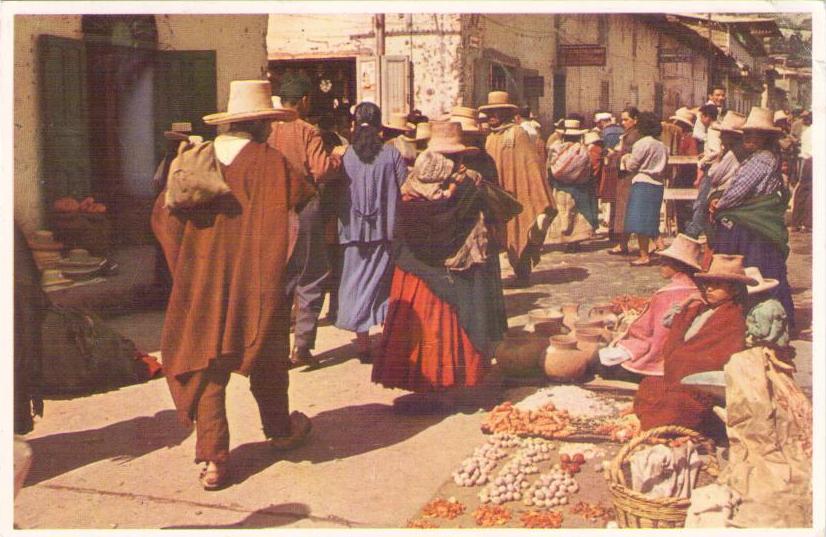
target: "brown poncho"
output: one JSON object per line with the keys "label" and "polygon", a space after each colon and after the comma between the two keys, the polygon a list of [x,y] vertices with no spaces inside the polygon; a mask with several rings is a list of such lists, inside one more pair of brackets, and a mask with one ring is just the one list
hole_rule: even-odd
{"label": "brown poncho", "polygon": [[163,249],[173,277],[173,286],[162,331],[161,348],[165,373],[170,377],[207,368],[212,360],[228,360],[234,370],[247,375],[260,352],[289,352],[287,308],[283,307],[283,274],[287,259],[288,238],[287,225],[288,210],[306,201],[313,193],[313,188],[286,160],[278,151],[264,144],[249,142],[228,166],[222,166],[224,179],[232,191],[199,208],[172,212],[163,207],[163,195],[159,196],[152,214],[152,227]]}
{"label": "brown poncho", "polygon": [[523,211],[507,223],[507,250],[509,259],[514,260],[519,258],[528,242],[529,231],[536,221],[538,216],[543,213],[548,213],[551,218],[556,214],[556,208],[552,193],[547,180],[546,173],[533,144],[525,131],[516,125],[509,125],[490,134],[486,141],[486,152],[495,160],[499,183],[503,189],[514,195],[523,207]]}

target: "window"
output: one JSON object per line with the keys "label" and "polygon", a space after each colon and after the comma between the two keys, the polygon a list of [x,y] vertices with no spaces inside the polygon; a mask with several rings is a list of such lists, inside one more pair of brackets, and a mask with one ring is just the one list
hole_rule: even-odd
{"label": "window", "polygon": [[608,111],[611,109],[610,104],[610,81],[602,81],[600,91],[600,111]]}
{"label": "window", "polygon": [[494,90],[507,91],[507,73],[504,67],[500,65],[492,65],[491,68],[490,82],[489,86],[492,91]]}

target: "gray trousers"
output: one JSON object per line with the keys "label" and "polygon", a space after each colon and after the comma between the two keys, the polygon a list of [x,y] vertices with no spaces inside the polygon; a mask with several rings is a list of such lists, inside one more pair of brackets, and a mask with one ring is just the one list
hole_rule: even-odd
{"label": "gray trousers", "polygon": [[306,204],[299,214],[298,234],[295,246],[287,266],[285,291],[290,304],[295,296],[297,309],[295,327],[295,347],[309,350],[314,348],[318,321],[324,301],[327,280],[331,274],[324,234],[324,224],[320,208],[320,198],[316,196]]}

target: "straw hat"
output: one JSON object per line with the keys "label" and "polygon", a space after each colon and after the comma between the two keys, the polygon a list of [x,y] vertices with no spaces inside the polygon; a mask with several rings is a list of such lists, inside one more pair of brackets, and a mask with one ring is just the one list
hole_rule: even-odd
{"label": "straw hat", "polygon": [[753,131],[778,134],[782,134],[782,129],[774,126],[773,121],[774,114],[771,109],[753,106],[744,124],[741,128],[742,132]]}
{"label": "straw hat", "polygon": [[190,122],[173,122],[171,125],[170,130],[164,132],[163,134],[166,139],[176,141],[186,141],[189,139],[189,135],[192,131],[192,126]]}
{"label": "straw hat", "polygon": [[703,272],[699,272],[695,274],[695,279],[703,281],[714,280],[735,282],[755,286],[758,282],[752,277],[748,276],[745,272],[743,265],[743,256],[739,255],[718,254],[714,254],[710,265],[707,271]]}
{"label": "straw hat", "polygon": [[782,110],[778,110],[774,112],[773,121],[773,123],[777,123],[777,122],[785,120],[789,120],[789,116]]}
{"label": "straw hat", "polygon": [[488,93],[488,100],[487,104],[479,107],[479,111],[499,109],[509,109],[516,110],[519,108],[514,104],[510,103],[510,98],[508,92],[502,91],[493,91]]}
{"label": "straw hat", "polygon": [[702,256],[702,243],[686,235],[679,233],[669,247],[658,253],[659,256],[666,257],[682,263],[697,270],[702,270],[700,263]]}
{"label": "straw hat", "polygon": [[723,120],[712,124],[711,128],[722,132],[726,132],[742,134],[742,127],[746,120],[744,115],[734,111],[727,111],[725,115],[722,119]]}
{"label": "straw hat", "polygon": [[676,122],[678,121],[683,123],[690,127],[693,127],[696,119],[695,114],[691,110],[686,107],[680,107],[669,119]]}
{"label": "straw hat", "polygon": [[64,259],[60,263],[61,268],[99,268],[106,262],[106,258],[91,256],[87,249],[72,249]]}
{"label": "straw hat", "polygon": [[602,142],[602,139],[598,133],[590,130],[587,134],[586,132],[583,142],[586,146],[597,142]]}
{"label": "straw hat", "polygon": [[73,280],[64,277],[60,270],[54,269],[47,269],[42,272],[41,283],[42,287],[47,289],[68,286],[74,283]]}
{"label": "straw hat", "polygon": [[288,121],[294,119],[297,115],[295,111],[284,109],[277,110],[273,108],[271,87],[270,82],[258,80],[231,81],[227,111],[208,115],[203,117],[204,122],[210,125],[220,125],[235,122],[259,120],[277,120]]}
{"label": "straw hat", "polygon": [[391,113],[388,122],[382,125],[384,129],[402,132],[406,132],[414,130],[415,126],[407,121],[407,114],[403,113]]}
{"label": "straw hat", "polygon": [[746,286],[748,294],[755,294],[773,289],[779,285],[779,281],[776,279],[764,278],[758,267],[746,267],[745,270],[746,275],[756,280],[758,284]]}
{"label": "straw hat", "polygon": [[431,136],[428,143],[427,150],[443,154],[449,154],[477,152],[479,148],[467,146],[462,143],[462,131],[461,124],[457,122],[433,122],[431,126]]}
{"label": "straw hat", "polygon": [[595,122],[604,121],[610,121],[612,118],[612,114],[608,112],[599,112],[594,115],[594,120]]}
{"label": "straw hat", "polygon": [[476,109],[462,106],[456,106],[451,111],[449,121],[461,123],[462,132],[477,133],[480,131],[477,121],[477,117],[478,113]]}
{"label": "straw hat", "polygon": [[556,132],[566,135],[582,135],[588,132],[589,129],[581,128],[581,121],[574,119],[563,119],[561,127],[556,129]]}
{"label": "straw hat", "polygon": [[414,137],[410,137],[405,135],[400,136],[406,141],[411,142],[417,142],[424,141],[430,139],[431,135],[431,122],[422,122],[415,125],[415,133]]}
{"label": "straw hat", "polygon": [[64,248],[63,244],[54,240],[53,232],[48,230],[38,230],[28,237],[28,242],[31,249],[37,251],[42,251],[46,250],[51,251],[58,251]]}

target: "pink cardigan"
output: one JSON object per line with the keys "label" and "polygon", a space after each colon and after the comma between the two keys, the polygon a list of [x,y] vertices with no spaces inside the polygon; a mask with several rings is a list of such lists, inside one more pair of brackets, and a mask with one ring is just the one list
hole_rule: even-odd
{"label": "pink cardigan", "polygon": [[671,328],[663,326],[663,319],[672,307],[685,301],[689,296],[698,293],[698,289],[690,276],[683,273],[677,273],[668,284],[656,291],[652,296],[645,310],[631,325],[627,334],[616,344],[630,353],[631,358],[621,364],[625,369],[638,374],[653,376],[663,376],[663,370],[662,351]]}

